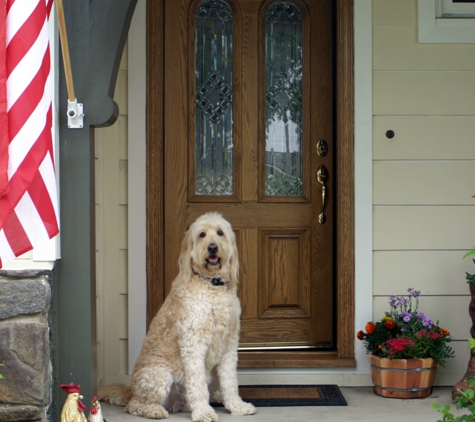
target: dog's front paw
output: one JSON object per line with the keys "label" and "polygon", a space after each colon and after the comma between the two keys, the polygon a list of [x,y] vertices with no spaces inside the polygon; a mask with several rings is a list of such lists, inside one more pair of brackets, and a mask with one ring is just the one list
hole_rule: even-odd
{"label": "dog's front paw", "polygon": [[169,415],[165,408],[160,405],[156,404],[140,404],[131,400],[127,406],[124,411],[136,416],[141,416],[150,419],[166,419]]}
{"label": "dog's front paw", "polygon": [[197,409],[193,410],[192,415],[192,421],[195,422],[218,422],[219,419],[212,407],[208,406],[201,409]]}
{"label": "dog's front paw", "polygon": [[238,416],[255,414],[256,410],[255,406],[250,403],[248,403],[244,402],[240,399],[226,405],[226,408],[230,411],[232,415]]}

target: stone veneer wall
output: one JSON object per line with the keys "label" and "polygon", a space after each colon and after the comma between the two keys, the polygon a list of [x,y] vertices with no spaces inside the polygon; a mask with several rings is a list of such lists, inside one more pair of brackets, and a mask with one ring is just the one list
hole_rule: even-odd
{"label": "stone veneer wall", "polygon": [[51,271],[29,271],[0,271],[0,363],[5,366],[0,366],[0,374],[4,375],[0,382],[0,422],[13,421],[47,421],[46,413],[51,402],[52,376],[52,368],[50,354],[50,332],[48,322],[48,313],[51,301],[51,288],[50,283],[52,275]]}

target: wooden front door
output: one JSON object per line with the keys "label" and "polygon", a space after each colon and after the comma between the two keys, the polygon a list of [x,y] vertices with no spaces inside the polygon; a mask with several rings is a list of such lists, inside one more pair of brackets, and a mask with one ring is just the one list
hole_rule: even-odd
{"label": "wooden front door", "polygon": [[[242,305],[241,342],[243,347],[303,347],[324,350],[334,350],[341,335],[336,335],[336,286],[341,287],[335,279],[335,251],[342,249],[334,241],[335,234],[342,236],[335,223],[336,183],[334,132],[335,116],[333,69],[333,2],[329,0],[313,0],[281,2],[248,0],[216,1],[165,0],[149,6],[149,14],[159,14],[160,18],[149,16],[149,55],[154,52],[153,62],[162,70],[149,73],[148,111],[148,133],[161,131],[159,155],[151,161],[163,163],[163,172],[155,171],[154,178],[162,187],[163,198],[156,202],[157,222],[149,224],[149,250],[157,258],[154,268],[160,277],[149,285],[149,320],[154,316],[177,274],[180,244],[187,227],[200,215],[208,211],[219,211],[232,224],[237,236],[241,263],[240,296]],[[350,340],[344,343],[346,357],[352,357]],[[214,16],[214,23],[202,23],[208,15]],[[153,225],[161,233],[157,237],[150,230]],[[352,302],[342,314],[350,315]],[[158,75],[158,80],[150,80],[150,73]]]}

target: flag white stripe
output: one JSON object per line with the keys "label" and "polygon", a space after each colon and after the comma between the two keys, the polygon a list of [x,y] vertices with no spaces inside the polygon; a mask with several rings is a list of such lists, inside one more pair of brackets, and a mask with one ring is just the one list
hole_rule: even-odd
{"label": "flag white stripe", "polygon": [[10,180],[21,164],[33,145],[35,144],[38,138],[45,127],[47,119],[47,112],[51,104],[52,99],[52,95],[50,87],[51,77],[51,72],[50,72],[44,89],[43,97],[33,112],[11,142],[9,148],[8,179]]}
{"label": "flag white stripe", "polygon": [[47,22],[46,19],[38,37],[35,42],[16,67],[12,71],[8,77],[7,82],[7,110],[8,112],[18,99],[30,84],[40,69],[46,52],[48,47],[48,31]]}
{"label": "flag white stripe", "polygon": [[33,12],[37,6],[39,2],[45,0],[16,0],[12,5],[8,13],[7,19],[6,34],[6,45],[8,46],[10,42],[13,37],[18,31]]}
{"label": "flag white stripe", "polygon": [[[17,123],[23,125],[14,129],[18,131],[14,139],[10,140],[9,148],[8,180],[20,170],[30,176],[38,172],[47,191],[35,192],[31,191],[33,195],[41,194],[36,205],[33,201],[28,190],[24,193],[12,212],[16,214],[6,221],[4,228],[0,228],[0,254],[1,264],[4,265],[16,256],[49,239],[49,235],[39,210],[49,213],[47,201],[51,200],[56,213],[58,208],[56,190],[56,183],[53,157],[47,152],[44,158],[40,156],[41,162],[25,161],[35,144],[39,147],[38,151],[49,151],[51,141],[50,136],[51,128],[46,126],[47,120],[51,117],[48,113],[52,103],[53,88],[51,68],[41,68],[45,58],[49,59],[48,38],[49,33],[45,9],[40,9],[44,4],[47,8],[49,0],[15,0],[11,2],[6,22],[7,38],[7,59],[11,64],[16,63],[10,73],[6,82],[7,94],[7,109],[9,119],[14,117],[12,111],[19,113],[17,117],[25,119]],[[25,37],[22,41],[28,42],[24,51],[13,50],[15,39],[24,33]],[[17,233],[16,218],[23,231]],[[22,100],[29,101],[30,106],[22,107]],[[6,232],[11,238],[11,245],[6,236]],[[25,189],[32,189],[32,186],[24,185]],[[52,225],[51,230],[56,232],[56,228]],[[43,72],[49,70],[49,76]],[[47,221],[53,225],[55,221]],[[37,8],[38,14],[33,14]],[[22,168],[27,165],[32,168]],[[16,103],[17,107],[11,109]]]}
{"label": "flag white stripe", "polygon": [[0,258],[3,264],[14,259],[15,255],[10,246],[8,241],[7,240],[3,229],[1,229],[0,232]]}
{"label": "flag white stripe", "polygon": [[20,222],[32,246],[35,246],[44,241],[49,239],[49,236],[46,230],[43,222],[28,192],[25,193],[17,205],[15,211]]}
{"label": "flag white stripe", "polygon": [[53,206],[56,216],[59,216],[58,210],[57,195],[56,181],[55,170],[53,166],[52,158],[48,152],[45,157],[39,168],[39,171],[44,182]]}

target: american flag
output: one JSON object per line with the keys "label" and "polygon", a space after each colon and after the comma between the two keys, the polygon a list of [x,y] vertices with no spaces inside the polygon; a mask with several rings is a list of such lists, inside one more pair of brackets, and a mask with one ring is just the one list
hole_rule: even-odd
{"label": "american flag", "polygon": [[48,18],[53,0],[0,0],[0,259],[0,266],[58,234],[58,220],[57,197],[52,138],[52,98],[53,90],[48,33]]}

